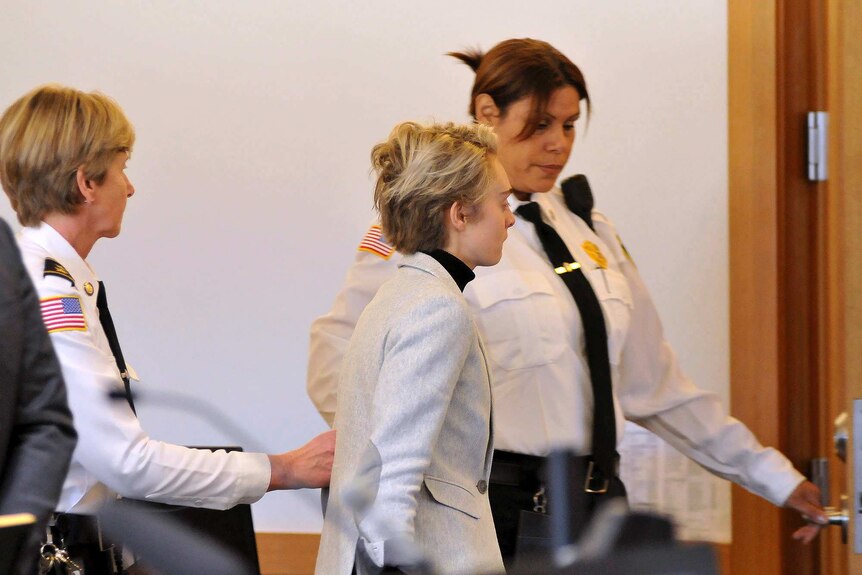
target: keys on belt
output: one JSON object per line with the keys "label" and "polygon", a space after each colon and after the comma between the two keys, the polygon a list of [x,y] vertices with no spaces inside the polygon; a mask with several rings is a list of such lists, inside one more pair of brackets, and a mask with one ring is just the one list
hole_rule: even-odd
{"label": "keys on belt", "polygon": [[56,568],[60,567],[60,572],[69,575],[83,575],[82,568],[73,561],[66,550],[52,543],[46,543],[41,546],[39,571],[40,575],[47,575],[56,573]]}

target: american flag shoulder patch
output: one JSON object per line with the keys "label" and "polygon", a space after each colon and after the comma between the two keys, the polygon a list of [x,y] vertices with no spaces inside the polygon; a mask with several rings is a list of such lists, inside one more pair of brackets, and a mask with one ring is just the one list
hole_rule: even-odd
{"label": "american flag shoulder patch", "polygon": [[78,296],[70,295],[45,298],[40,300],[41,310],[44,323],[49,334],[64,331],[86,331],[87,327],[80,300]]}
{"label": "american flag shoulder patch", "polygon": [[386,260],[390,258],[392,254],[395,250],[392,246],[388,244],[379,225],[372,225],[366,233],[358,247],[358,251],[365,251],[376,255]]}

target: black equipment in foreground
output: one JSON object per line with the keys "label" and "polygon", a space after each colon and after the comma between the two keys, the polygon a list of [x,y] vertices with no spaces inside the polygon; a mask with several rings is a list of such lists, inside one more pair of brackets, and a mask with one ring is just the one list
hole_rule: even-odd
{"label": "black equipment in foreground", "polygon": [[132,548],[141,559],[161,575],[256,575],[242,559],[219,542],[193,530],[168,514],[149,510],[141,505],[122,500],[104,506],[99,515],[100,523],[107,537],[115,543]]}
{"label": "black equipment in foreground", "polygon": [[709,544],[680,544],[675,540],[673,526],[668,518],[653,513],[631,512],[624,497],[611,497],[599,504],[591,518],[586,522],[584,510],[590,493],[584,491],[584,478],[578,456],[562,449],[551,453],[548,459],[547,482],[549,492],[553,546],[550,551],[517,557],[514,569],[508,575],[546,574],[557,575],[719,575],[715,553]]}

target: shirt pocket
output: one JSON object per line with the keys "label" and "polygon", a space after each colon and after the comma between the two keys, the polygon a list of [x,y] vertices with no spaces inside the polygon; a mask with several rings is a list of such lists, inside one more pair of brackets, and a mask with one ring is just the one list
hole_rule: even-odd
{"label": "shirt pocket", "polygon": [[611,364],[618,365],[631,322],[631,314],[633,306],[633,299],[630,287],[624,275],[616,270],[595,268],[586,272],[591,284],[602,307],[607,331],[609,359]]}
{"label": "shirt pocket", "polygon": [[473,300],[483,339],[493,362],[505,370],[514,370],[535,367],[552,363],[562,355],[566,345],[566,334],[553,287],[545,276],[538,272],[522,271],[504,271],[477,278],[470,284],[468,297]]}
{"label": "shirt pocket", "polygon": [[470,490],[452,482],[430,476],[425,476],[424,481],[425,485],[432,497],[436,502],[464,513],[478,520],[481,515],[479,502]]}

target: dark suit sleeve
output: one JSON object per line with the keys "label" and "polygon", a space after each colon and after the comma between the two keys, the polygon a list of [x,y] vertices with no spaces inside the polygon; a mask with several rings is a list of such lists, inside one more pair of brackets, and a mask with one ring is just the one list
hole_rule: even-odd
{"label": "dark suit sleeve", "polygon": [[68,405],[60,367],[43,324],[38,298],[27,274],[8,226],[0,220],[0,346],[0,397],[5,405],[0,410],[0,447],[5,451],[0,457],[0,514],[27,512],[37,515],[39,531],[34,532],[24,557],[36,556],[35,546],[58,499],[76,441],[76,435]]}

